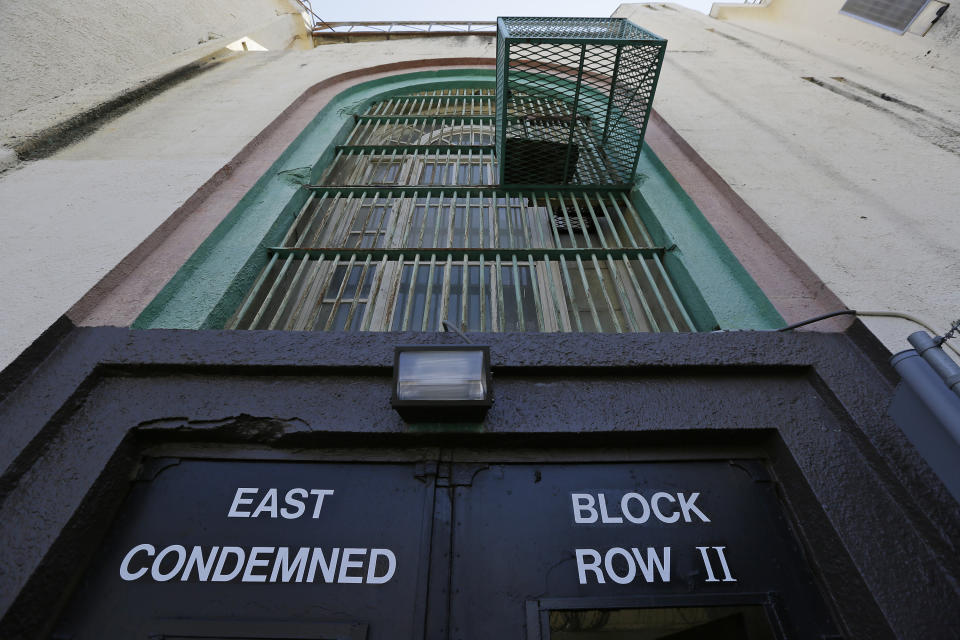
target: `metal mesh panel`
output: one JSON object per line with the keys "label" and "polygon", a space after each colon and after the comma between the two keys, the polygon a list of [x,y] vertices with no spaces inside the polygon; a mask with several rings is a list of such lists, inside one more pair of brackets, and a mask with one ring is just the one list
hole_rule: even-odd
{"label": "metal mesh panel", "polygon": [[629,185],[633,177],[667,42],[623,19],[501,18],[498,22],[497,111],[496,149],[500,163],[500,183],[506,185],[536,184]]}
{"label": "metal mesh panel", "polygon": [[903,33],[913,21],[931,0],[847,0],[841,8],[839,12]]}

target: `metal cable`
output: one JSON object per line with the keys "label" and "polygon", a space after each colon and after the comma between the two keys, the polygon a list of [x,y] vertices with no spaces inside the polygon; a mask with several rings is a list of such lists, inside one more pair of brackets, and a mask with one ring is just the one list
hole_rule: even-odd
{"label": "metal cable", "polygon": [[861,317],[885,317],[903,319],[919,325],[934,335],[939,345],[945,345],[960,357],[960,351],[951,344],[945,343],[960,331],[960,320],[956,321],[948,332],[942,336],[926,322],[912,315],[893,311],[860,311],[847,309],[820,315],[776,330],[780,332],[792,330],[796,328],[841,315],[855,315]]}
{"label": "metal cable", "polygon": [[442,320],[441,323],[445,330],[450,331],[456,332],[465,342],[469,344],[473,344],[471,340],[457,327],[452,323],[446,320]]}

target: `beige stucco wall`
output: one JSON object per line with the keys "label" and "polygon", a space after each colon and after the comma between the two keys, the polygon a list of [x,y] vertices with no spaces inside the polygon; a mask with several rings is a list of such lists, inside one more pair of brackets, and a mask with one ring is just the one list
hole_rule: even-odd
{"label": "beige stucco wall", "polygon": [[[851,309],[904,311],[929,320],[942,332],[960,315],[960,216],[956,215],[960,194],[960,93],[957,44],[946,35],[956,32],[957,14],[937,24],[926,38],[908,34],[901,36],[837,14],[841,0],[774,0],[769,7],[741,7],[721,21],[674,5],[622,5],[616,13],[669,39],[668,48],[654,104],[660,113]],[[866,324],[894,351],[909,348],[904,336],[919,328],[903,320],[867,319]],[[814,27],[821,21],[835,32],[848,31],[844,37]]]}
{"label": "beige stucco wall", "polygon": [[[623,5],[617,12],[671,40],[655,104],[662,115],[851,308],[900,310],[929,319],[941,330],[960,314],[960,289],[955,283],[960,264],[960,169],[956,72],[903,54],[885,55],[877,44],[899,36],[840,17],[877,34],[869,43],[843,42],[816,46],[803,29],[791,36],[771,35],[771,20],[718,20],[674,6]],[[308,87],[338,73],[379,64],[432,58],[493,57],[495,48],[488,37],[396,41],[245,53],[161,93],[54,156],[0,174],[0,205],[6,229],[0,284],[0,362],[2,368],[82,296]],[[899,320],[866,321],[893,351],[907,346],[903,338],[917,327]],[[908,104],[887,101],[858,87],[897,97]],[[847,95],[810,83],[809,76]],[[923,42],[941,42],[934,30]],[[953,55],[948,42],[937,55]],[[33,104],[19,114],[43,111]]]}
{"label": "beige stucco wall", "polygon": [[[86,138],[46,159],[27,162],[0,175],[0,207],[4,223],[4,251],[0,252],[0,342],[0,369],[5,366],[68,309],[309,87],[338,74],[377,65],[441,58],[495,58],[492,38],[470,37],[349,44],[297,50],[240,53],[237,57],[169,89],[110,122]],[[236,186],[239,196],[253,184],[257,177]]]}
{"label": "beige stucco wall", "polygon": [[270,50],[312,46],[299,6],[291,0],[164,0],[157,2],[112,2],[101,0],[76,0],[69,2],[35,0],[28,2],[0,2],[0,130],[0,145],[16,147],[17,141],[151,79],[199,59],[209,57],[243,36],[250,36]]}

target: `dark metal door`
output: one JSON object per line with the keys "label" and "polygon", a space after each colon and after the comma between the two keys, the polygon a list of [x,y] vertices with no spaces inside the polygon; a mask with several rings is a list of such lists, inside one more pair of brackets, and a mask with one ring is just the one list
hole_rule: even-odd
{"label": "dark metal door", "polygon": [[543,624],[551,611],[620,610],[689,607],[761,607],[776,637],[811,638],[836,633],[762,462],[743,460],[725,461],[517,464],[494,464],[475,473],[469,485],[455,487],[450,620],[451,638],[458,640],[495,638],[547,638]]}
{"label": "dark metal door", "polygon": [[57,626],[59,638],[169,638],[454,639],[591,640],[583,633],[616,624],[632,629],[659,629],[657,637],[695,638],[697,633],[736,635],[738,629],[768,629],[748,636],[757,639],[828,637],[835,630],[762,461],[592,462],[586,451],[582,461],[500,462],[512,456],[471,452],[472,461],[459,461],[455,450],[421,462],[278,462],[176,458],[149,459]]}
{"label": "dark metal door", "polygon": [[425,572],[433,508],[433,476],[422,474],[423,464],[257,462],[226,460],[168,459],[151,461],[152,470],[135,483],[111,531],[78,588],[58,627],[57,637],[81,639],[124,638],[242,638],[385,639],[422,637],[427,578]]}

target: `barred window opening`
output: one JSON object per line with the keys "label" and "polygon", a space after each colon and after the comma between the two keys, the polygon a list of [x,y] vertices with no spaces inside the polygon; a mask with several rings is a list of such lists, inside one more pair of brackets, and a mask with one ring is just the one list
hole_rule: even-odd
{"label": "barred window opening", "polygon": [[[689,331],[694,326],[663,265],[664,248],[655,246],[643,221],[624,191],[559,191],[533,185],[515,190],[494,185],[498,171],[493,148],[494,95],[488,90],[444,90],[390,98],[373,104],[363,113],[278,247],[269,248],[269,260],[227,328],[327,331],[438,331],[445,320],[467,331],[600,332]],[[529,122],[529,127],[550,127],[557,123]]]}

